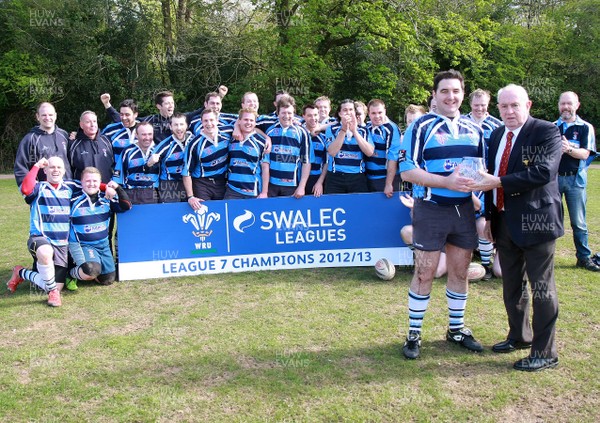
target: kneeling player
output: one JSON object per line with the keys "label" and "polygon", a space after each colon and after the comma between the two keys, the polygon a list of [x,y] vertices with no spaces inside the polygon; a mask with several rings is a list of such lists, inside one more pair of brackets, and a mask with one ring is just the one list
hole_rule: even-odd
{"label": "kneeling player", "polygon": [[81,181],[83,192],[80,196],[73,198],[71,206],[71,226],[69,236],[69,250],[76,265],[70,272],[71,277],[81,280],[97,280],[100,284],[109,285],[114,282],[116,273],[114,261],[109,244],[109,235],[108,228],[111,212],[121,213],[130,209],[131,204],[125,191],[119,185],[112,181],[107,184],[107,189],[112,188],[116,190],[117,199],[108,199],[106,195],[100,192],[101,176],[100,171],[93,167],[87,167],[82,171]]}
{"label": "kneeling player", "polygon": [[[38,161],[26,176],[21,185],[20,189],[31,209],[30,228],[30,236],[28,242],[28,248],[34,259],[34,266],[38,271],[29,270],[21,266],[16,266],[13,270],[12,277],[7,284],[9,291],[14,293],[18,285],[24,280],[28,280],[48,293],[48,305],[55,307],[62,306],[60,292],[65,282],[67,271],[67,248],[69,228],[70,201],[73,189],[62,180],[65,174],[65,166],[63,160],[59,157],[51,157],[47,159],[44,158]],[[37,174],[41,168],[46,175],[46,181],[36,181]]]}

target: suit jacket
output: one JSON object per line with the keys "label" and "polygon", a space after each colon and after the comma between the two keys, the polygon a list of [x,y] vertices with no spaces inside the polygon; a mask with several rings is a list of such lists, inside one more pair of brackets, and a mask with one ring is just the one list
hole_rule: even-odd
{"label": "suit jacket", "polygon": [[[557,127],[549,122],[529,117],[521,129],[513,145],[509,159],[507,174],[501,178],[504,194],[504,215],[510,236],[514,243],[520,247],[526,247],[558,238],[564,234],[562,202],[558,188],[557,173],[562,154],[560,133]],[[492,132],[490,139],[488,173],[495,174],[495,157],[503,152],[497,150],[505,130],[504,124]],[[498,211],[493,203],[493,189],[485,193],[485,207],[486,219],[491,221],[493,237],[496,237],[498,229]]]}

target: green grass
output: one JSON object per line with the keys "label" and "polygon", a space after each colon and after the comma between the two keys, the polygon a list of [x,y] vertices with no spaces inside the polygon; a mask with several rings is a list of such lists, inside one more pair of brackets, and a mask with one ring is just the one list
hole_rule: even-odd
{"label": "green grass", "polygon": [[[106,287],[89,284],[81,286],[78,292],[63,294],[63,307],[55,309],[45,306],[46,299],[22,284],[13,296],[0,287],[0,422],[104,422],[127,421],[197,422],[432,421],[599,421],[599,336],[600,276],[576,268],[570,228],[557,246],[556,273],[561,308],[557,333],[560,367],[534,375],[512,370],[512,363],[524,354],[494,355],[488,347],[505,337],[507,328],[499,280],[471,285],[466,321],[487,350],[481,355],[467,353],[444,341],[447,315],[443,280],[436,280],[425,324],[422,357],[414,362],[403,359],[400,351],[407,325],[407,290],[411,272],[402,268],[390,283],[376,279],[371,268],[328,269],[247,273],[119,283]],[[13,265],[31,263],[25,246],[28,230],[28,209],[17,192],[14,181],[1,180],[0,228],[4,250],[0,258],[0,280],[8,280]],[[599,251],[600,203],[600,169],[590,171],[588,217],[592,250]]]}

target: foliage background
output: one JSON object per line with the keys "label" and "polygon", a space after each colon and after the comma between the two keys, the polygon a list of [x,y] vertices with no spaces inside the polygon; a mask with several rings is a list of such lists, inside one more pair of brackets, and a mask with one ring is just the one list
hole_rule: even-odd
{"label": "foliage background", "polygon": [[434,73],[452,67],[465,73],[468,91],[481,87],[494,92],[511,81],[526,86],[534,103],[533,115],[551,120],[557,118],[556,102],[561,90],[578,91],[582,102],[581,115],[597,127],[600,122],[600,4],[595,0],[418,0],[132,0],[63,0],[4,0],[0,4],[0,169],[11,169],[18,140],[35,124],[33,109],[41,101],[51,101],[57,105],[60,126],[70,131],[77,127],[79,113],[87,109],[95,110],[105,120],[98,95],[110,91],[115,105],[129,96],[139,101],[142,116],[154,113],[153,94],[165,88],[175,91],[179,110],[193,110],[201,105],[205,93],[224,83],[231,88],[223,109],[235,112],[244,91],[257,91],[262,102],[261,112],[269,112],[274,91],[285,88],[302,104],[321,95],[329,95],[335,102],[348,97],[367,101],[378,96],[388,104],[388,114],[397,121],[407,103],[425,103]]}

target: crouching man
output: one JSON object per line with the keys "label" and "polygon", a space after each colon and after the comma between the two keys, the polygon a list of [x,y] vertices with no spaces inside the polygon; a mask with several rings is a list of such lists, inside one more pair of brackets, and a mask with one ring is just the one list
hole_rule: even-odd
{"label": "crouching man", "polygon": [[[65,282],[67,271],[67,249],[69,226],[70,199],[74,190],[63,180],[65,173],[65,165],[63,159],[57,156],[53,156],[48,159],[42,158],[36,163],[24,178],[20,189],[30,207],[31,212],[28,248],[34,259],[34,270],[27,269],[22,266],[16,266],[13,270],[12,276],[7,285],[9,291],[14,293],[18,285],[26,279],[48,293],[48,305],[55,307],[62,306],[60,292]],[[45,175],[46,181],[36,181],[40,169]]]}
{"label": "crouching man", "polygon": [[81,177],[82,194],[72,199],[71,208],[71,225],[69,235],[69,251],[76,265],[70,272],[71,276],[79,280],[94,280],[103,285],[109,285],[114,282],[116,273],[115,264],[109,244],[109,234],[108,229],[111,212],[120,213],[131,209],[131,203],[124,189],[113,181],[109,182],[105,193],[100,192],[101,174],[99,170],[93,167],[88,167],[83,170]]}

